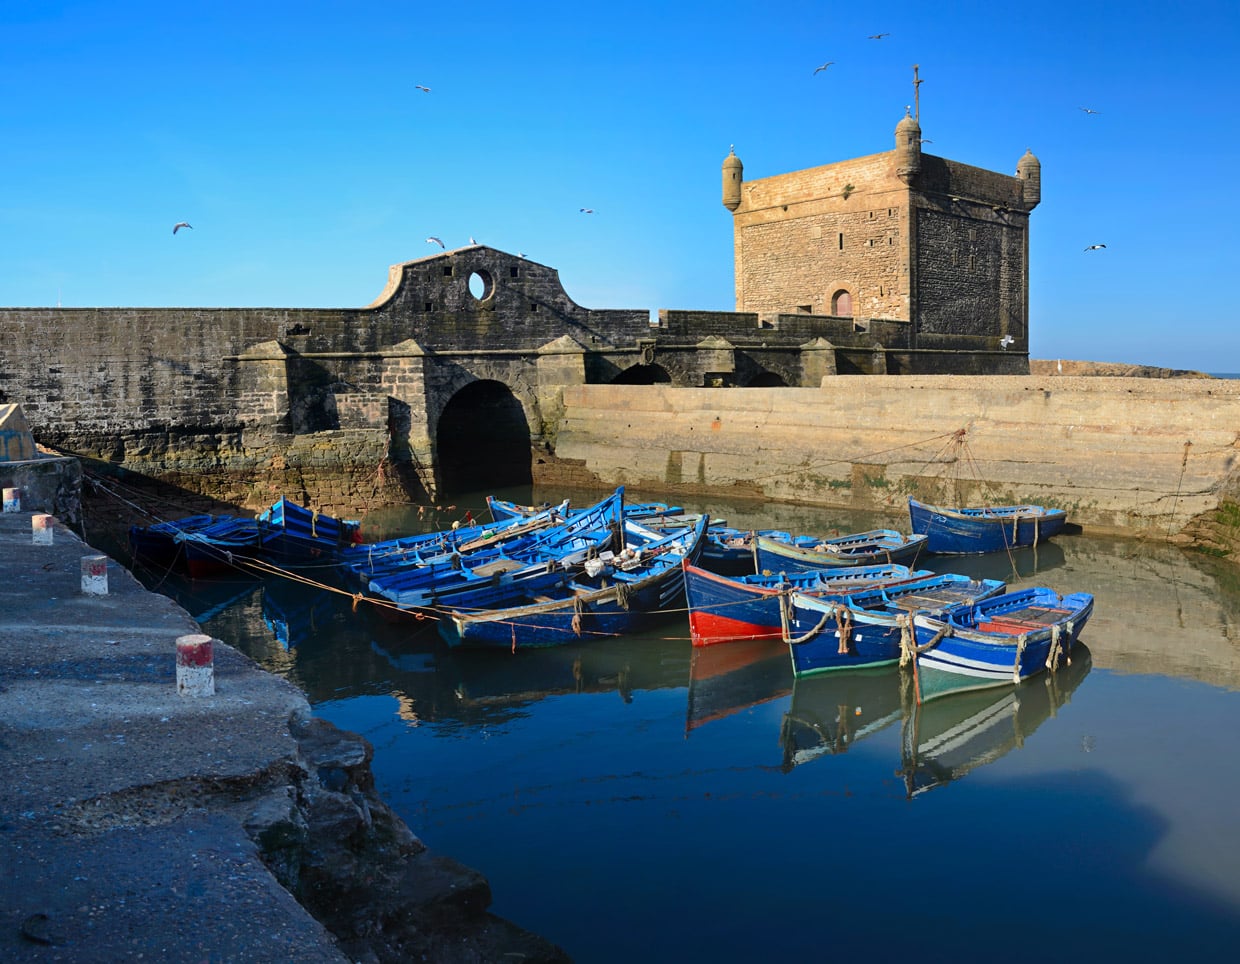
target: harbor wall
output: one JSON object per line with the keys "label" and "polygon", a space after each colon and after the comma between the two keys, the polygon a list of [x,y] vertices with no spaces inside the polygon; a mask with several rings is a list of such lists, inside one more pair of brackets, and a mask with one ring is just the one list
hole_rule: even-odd
{"label": "harbor wall", "polygon": [[906,514],[907,496],[959,504],[1041,503],[1067,509],[1070,521],[1095,530],[1189,541],[1186,530],[1234,497],[1233,485],[1240,427],[1240,381],[1042,376],[937,377],[826,376],[818,389],[760,388],[707,391],[661,386],[582,385],[566,390],[553,461],[537,467],[539,484],[607,485],[625,483],[641,490],[720,495]]}

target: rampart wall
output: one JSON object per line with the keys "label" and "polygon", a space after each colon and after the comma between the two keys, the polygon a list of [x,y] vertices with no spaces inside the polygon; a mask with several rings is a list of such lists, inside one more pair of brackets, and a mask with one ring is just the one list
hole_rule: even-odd
{"label": "rampart wall", "polygon": [[[698,391],[668,387],[581,386],[568,390],[556,450],[566,480],[604,484],[625,483],[642,490],[706,493],[904,513],[908,494],[956,503],[1041,503],[1066,508],[1072,521],[1091,528],[1166,538],[1217,507],[1231,486],[1240,448],[1240,383],[1218,380],[1012,376],[963,378],[946,376],[874,377],[824,377],[821,389],[749,389]],[[964,442],[953,447],[953,436],[962,429]]]}

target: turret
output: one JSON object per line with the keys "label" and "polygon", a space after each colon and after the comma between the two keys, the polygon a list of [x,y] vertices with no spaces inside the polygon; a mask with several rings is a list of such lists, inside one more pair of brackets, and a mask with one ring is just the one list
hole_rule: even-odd
{"label": "turret", "polygon": [[1030,210],[1038,205],[1041,199],[1040,182],[1041,173],[1040,168],[1040,163],[1029,149],[1020,159],[1017,166],[1017,177],[1022,183],[1022,194],[1025,205]]}
{"label": "turret", "polygon": [[913,118],[906,107],[906,116],[900,120],[895,130],[896,142],[896,173],[902,180],[909,181],[920,172],[921,160],[921,129],[917,120]]}
{"label": "turret", "polygon": [[743,179],[743,166],[741,160],[735,155],[733,147],[722,165],[722,204],[731,211],[735,211],[741,203],[741,187]]}

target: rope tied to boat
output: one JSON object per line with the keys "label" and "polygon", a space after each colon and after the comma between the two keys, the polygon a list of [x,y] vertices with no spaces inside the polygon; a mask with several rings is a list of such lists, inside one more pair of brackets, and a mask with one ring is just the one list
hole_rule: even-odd
{"label": "rope tied to boat", "polygon": [[900,631],[900,653],[899,666],[904,667],[909,665],[915,658],[914,636],[912,630],[912,613],[897,615],[896,622]]}
{"label": "rope tied to boat", "polygon": [[633,590],[631,586],[622,582],[617,582],[616,587],[616,600],[618,605],[627,612],[630,608],[631,599],[633,594]]}
{"label": "rope tied to boat", "polygon": [[1061,628],[1059,624],[1055,624],[1051,626],[1051,640],[1045,665],[1048,670],[1054,672],[1063,654],[1063,649],[1061,641]]}
{"label": "rope tied to boat", "polygon": [[571,622],[571,626],[572,630],[577,637],[581,637],[582,633],[582,616],[585,611],[585,605],[581,595],[574,596],[573,608],[574,612]]}
{"label": "rope tied to boat", "polygon": [[[787,635],[787,629],[785,626],[785,639],[787,643],[794,645],[802,644],[818,634],[834,616],[834,605],[824,611],[822,616],[818,622],[813,628],[803,635],[798,637],[791,637]],[[788,600],[789,608],[791,608],[791,600],[789,595]]]}
{"label": "rope tied to boat", "polygon": [[314,539],[318,537],[317,528],[317,521],[319,517],[319,510],[313,510],[311,517],[311,535]]}
{"label": "rope tied to boat", "polygon": [[847,606],[836,606],[835,611],[835,619],[839,641],[837,649],[837,655],[848,655],[850,651],[850,646],[852,626],[852,612]]}
{"label": "rope tied to boat", "polygon": [[1074,620],[1067,620],[1064,624],[1064,628],[1068,638],[1066,654],[1066,665],[1071,667],[1071,646],[1074,635]]}
{"label": "rope tied to boat", "polygon": [[1015,659],[1013,671],[1013,683],[1020,683],[1021,679],[1020,668],[1021,658],[1026,648],[1028,640],[1028,633],[1020,635],[1017,642]]}
{"label": "rope tied to boat", "polygon": [[356,613],[360,602],[364,598],[361,592],[352,594],[352,612]]}

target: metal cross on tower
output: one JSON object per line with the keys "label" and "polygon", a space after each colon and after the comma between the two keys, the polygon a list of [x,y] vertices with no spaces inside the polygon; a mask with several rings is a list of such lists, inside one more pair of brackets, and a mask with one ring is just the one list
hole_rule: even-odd
{"label": "metal cross on tower", "polygon": [[913,83],[914,89],[914,119],[919,122],[919,89],[920,85],[923,81],[918,77],[919,64],[913,64],[914,79]]}

